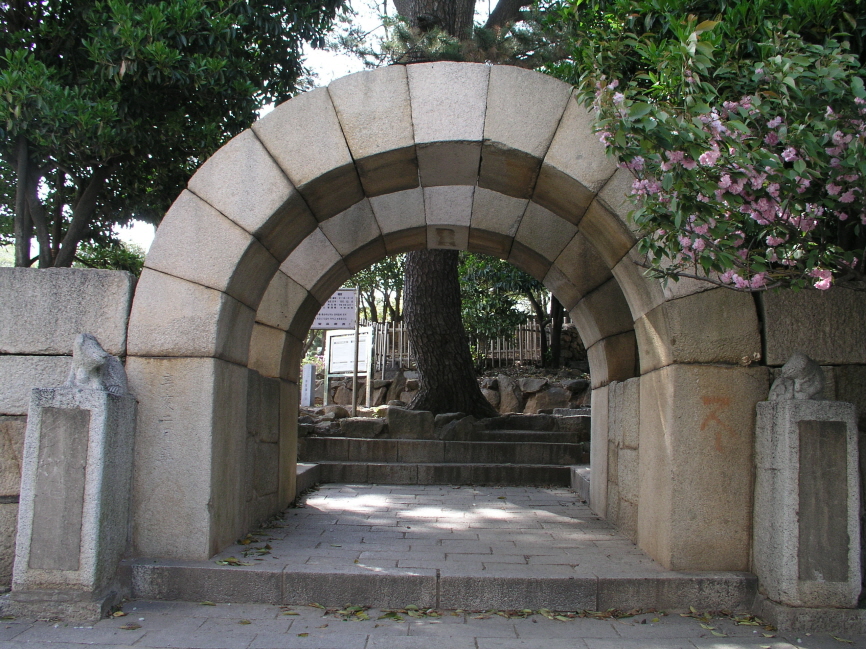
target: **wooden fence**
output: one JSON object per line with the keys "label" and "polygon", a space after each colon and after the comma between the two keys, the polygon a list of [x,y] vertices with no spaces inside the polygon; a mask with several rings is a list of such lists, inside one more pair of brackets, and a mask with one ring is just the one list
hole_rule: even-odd
{"label": "wooden fence", "polygon": [[[517,327],[511,334],[487,341],[486,349],[484,355],[488,367],[500,367],[512,365],[516,362],[525,363],[541,363],[541,344],[540,329],[537,322],[531,321]],[[364,322],[364,326],[375,327],[374,371],[378,374],[384,370],[393,368],[414,369],[415,361],[403,323],[374,323]],[[471,341],[476,350],[479,346],[479,341]]]}

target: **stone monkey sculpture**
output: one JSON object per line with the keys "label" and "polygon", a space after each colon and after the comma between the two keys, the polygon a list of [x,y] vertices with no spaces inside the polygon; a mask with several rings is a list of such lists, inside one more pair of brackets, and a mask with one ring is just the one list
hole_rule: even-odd
{"label": "stone monkey sculpture", "polygon": [[128,394],[128,390],[125,370],[119,359],[105,351],[95,337],[88,333],[82,333],[77,336],[73,346],[73,353],[72,366],[65,386],[86,389],[103,390],[119,396]]}

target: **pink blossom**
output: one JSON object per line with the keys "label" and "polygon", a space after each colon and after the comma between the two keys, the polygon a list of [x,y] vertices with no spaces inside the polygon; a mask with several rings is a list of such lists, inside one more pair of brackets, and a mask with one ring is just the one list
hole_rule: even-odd
{"label": "pink blossom", "polygon": [[684,158],[681,164],[687,170],[692,170],[696,168],[697,164],[693,159],[689,158]]}
{"label": "pink blossom", "polygon": [[619,84],[619,80],[612,80],[609,85],[608,83],[607,89],[613,89],[617,88]]}
{"label": "pink blossom", "polygon": [[702,165],[707,166],[714,166],[720,156],[720,152],[714,149],[705,152],[699,157],[699,161]]}
{"label": "pink blossom", "polygon": [[767,145],[772,146],[776,145],[780,141],[778,136],[775,131],[771,131],[766,134],[763,140]]}
{"label": "pink blossom", "polygon": [[623,94],[619,92],[618,92],[613,95],[613,96],[612,100],[614,104],[621,104],[624,100],[625,98]]}
{"label": "pink blossom", "polygon": [[780,183],[772,183],[767,186],[767,192],[775,198],[779,198],[780,188]]}
{"label": "pink blossom", "polygon": [[843,149],[840,145],[835,147],[825,148],[825,154],[832,156],[838,156],[842,154]]}
{"label": "pink blossom", "polygon": [[817,278],[818,281],[814,284],[814,287],[821,290],[826,290],[831,287],[832,279],[832,272],[828,270],[818,268],[814,268],[808,273],[812,277]]}
{"label": "pink blossom", "polygon": [[668,171],[674,167],[675,165],[669,162],[670,161],[666,161],[661,163],[660,167],[662,171]]}
{"label": "pink blossom", "polygon": [[782,120],[781,116],[777,116],[768,122],[767,125],[770,128],[775,128],[779,126],[782,122]]}
{"label": "pink blossom", "polygon": [[798,185],[798,193],[802,194],[809,188],[811,184],[811,180],[808,178],[804,178],[798,177],[796,178]]}
{"label": "pink blossom", "polygon": [[749,282],[750,288],[757,289],[755,288],[760,288],[766,285],[766,273],[758,273],[753,276]]}
{"label": "pink blossom", "polygon": [[606,146],[611,146],[612,142],[610,142],[610,138],[612,137],[612,133],[606,131],[602,131],[599,138],[600,142]]}
{"label": "pink blossom", "polygon": [[710,201],[709,197],[706,196],[701,193],[698,193],[696,197],[698,201],[706,203],[709,203]]}
{"label": "pink blossom", "polygon": [[837,168],[841,166],[841,160],[837,157],[832,157],[830,161],[830,166],[833,168]]}
{"label": "pink blossom", "polygon": [[749,282],[735,273],[733,276],[733,282],[737,288],[749,288]]}
{"label": "pink blossom", "polygon": [[645,165],[645,159],[641,156],[635,156],[633,159],[625,164],[626,168],[636,171],[643,170]]}
{"label": "pink blossom", "polygon": [[832,183],[828,183],[826,186],[827,193],[831,196],[837,195],[841,192],[842,188],[841,186]]}
{"label": "pink blossom", "polygon": [[791,162],[799,158],[797,151],[794,147],[788,147],[782,152],[781,157],[787,162]]}
{"label": "pink blossom", "polygon": [[766,241],[769,246],[776,246],[780,245],[785,242],[786,239],[781,237],[776,237],[771,235],[766,237]]}
{"label": "pink blossom", "polygon": [[729,174],[723,174],[720,179],[718,183],[718,187],[722,189],[726,189],[730,187],[732,183],[731,178]]}
{"label": "pink blossom", "polygon": [[842,203],[851,203],[855,200],[854,191],[853,189],[846,192],[839,197],[839,201]]}
{"label": "pink blossom", "polygon": [[836,214],[840,221],[844,221],[848,219],[849,215],[847,213],[841,212],[836,212]]}
{"label": "pink blossom", "polygon": [[849,134],[847,136],[840,131],[836,131],[832,136],[832,140],[836,146],[850,143],[853,138],[853,136]]}
{"label": "pink blossom", "polygon": [[825,110],[825,116],[827,117],[831,117],[835,114],[831,106],[827,106]]}
{"label": "pink blossom", "polygon": [[736,102],[727,101],[723,102],[723,107],[727,110],[732,112],[739,108],[739,103],[737,102]]}
{"label": "pink blossom", "polygon": [[696,234],[701,235],[706,235],[709,231],[709,224],[700,224],[702,225],[694,226],[693,230]]}
{"label": "pink blossom", "polygon": [[697,252],[701,252],[705,249],[706,243],[704,239],[699,238],[694,241],[693,245],[693,249]]}

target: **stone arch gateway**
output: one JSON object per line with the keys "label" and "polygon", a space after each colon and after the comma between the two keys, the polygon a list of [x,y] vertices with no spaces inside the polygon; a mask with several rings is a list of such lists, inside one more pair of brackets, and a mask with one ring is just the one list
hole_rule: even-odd
{"label": "stone arch gateway", "polygon": [[593,390],[592,507],[627,529],[639,546],[668,568],[683,570],[748,570],[751,538],[754,405],[768,394],[768,368],[751,365],[763,352],[758,314],[753,297],[688,281],[668,286],[646,279],[634,261],[636,239],[626,220],[631,175],[613,164],[592,131],[590,115],[574,100],[571,87],[547,76],[513,67],[462,63],[433,63],[391,67],[352,75],[288,101],[229,142],[199,169],[167,214],[158,231],[136,291],[128,330],[127,365],[130,388],[140,401],[135,451],[132,550],[136,556],[205,560],[244,532],[243,486],[260,460],[245,447],[247,413],[250,371],[278,381],[279,431],[274,440],[280,481],[274,511],[294,498],[298,370],[303,337],[321,304],[354,273],[389,254],[429,247],[468,249],[500,256],[542,280],[569,310],[589,351]]}

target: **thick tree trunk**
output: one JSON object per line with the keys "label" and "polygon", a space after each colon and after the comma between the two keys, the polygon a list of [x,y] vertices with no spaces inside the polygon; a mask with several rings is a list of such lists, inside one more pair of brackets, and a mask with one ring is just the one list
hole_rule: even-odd
{"label": "thick tree trunk", "polygon": [[27,196],[29,173],[29,149],[27,141],[23,135],[19,135],[16,144],[16,188],[14,226],[15,248],[15,267],[30,267],[30,250],[33,228],[28,209]]}
{"label": "thick tree trunk", "polygon": [[550,354],[550,367],[555,368],[560,367],[561,343],[561,338],[564,310],[562,305],[555,296],[551,295],[550,313],[551,321]]}
{"label": "thick tree trunk", "polygon": [[479,417],[492,417],[498,414],[482,394],[477,383],[467,337],[462,323],[459,286],[457,271],[458,252],[449,250],[424,250],[407,255],[405,278],[405,302],[404,315],[407,329],[420,376],[420,390],[409,406],[413,410],[427,410],[436,413],[461,412]]}
{"label": "thick tree trunk", "polygon": [[475,5],[475,0],[395,0],[395,6],[399,14],[408,20],[411,26],[423,32],[428,31],[435,27],[439,27],[451,35],[463,39],[471,36]]}

